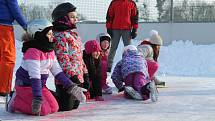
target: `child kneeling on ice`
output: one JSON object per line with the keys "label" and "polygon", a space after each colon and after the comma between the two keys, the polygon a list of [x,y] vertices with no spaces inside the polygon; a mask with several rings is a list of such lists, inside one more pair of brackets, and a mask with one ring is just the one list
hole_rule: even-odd
{"label": "child kneeling on ice", "polygon": [[61,68],[55,56],[53,44],[52,23],[46,20],[42,19],[38,19],[31,22],[28,26],[29,41],[24,42],[22,50],[24,55],[21,65],[18,69],[16,73],[15,86],[15,91],[12,96],[9,102],[8,107],[9,112],[21,112],[26,114],[35,115],[45,115],[53,113],[58,111],[59,107],[57,102],[55,98],[45,85],[49,75],[49,70],[53,74],[56,79],[61,83],[66,90],[68,94],[74,95],[79,101],[84,101],[87,99],[83,93],[85,90],[75,85],[70,79],[66,77]]}
{"label": "child kneeling on ice", "polygon": [[[146,100],[150,98],[154,102],[156,102],[158,97],[157,98],[158,95],[156,87],[153,81],[150,81],[149,77],[148,72],[147,64],[145,60],[138,52],[137,48],[133,45],[129,45],[125,47],[123,53],[122,58],[116,65],[113,72],[111,77],[113,81],[113,82],[120,92],[124,90],[124,94],[126,98],[130,98],[138,100]],[[125,86],[123,86],[123,83],[125,83]]]}

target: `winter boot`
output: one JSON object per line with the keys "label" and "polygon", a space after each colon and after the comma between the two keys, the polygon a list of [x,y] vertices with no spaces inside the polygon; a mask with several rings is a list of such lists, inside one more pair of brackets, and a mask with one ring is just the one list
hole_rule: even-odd
{"label": "winter boot", "polygon": [[96,96],[95,99],[95,101],[104,101],[103,97],[101,96]]}
{"label": "winter boot", "polygon": [[112,94],[113,92],[112,91],[112,87],[111,87],[108,85],[107,85],[102,89],[102,93],[105,94]]}
{"label": "winter boot", "polygon": [[158,99],[158,92],[154,82],[153,81],[151,82],[147,85],[147,88],[150,92],[150,99],[153,101],[151,102],[156,102]]}
{"label": "winter boot", "polygon": [[129,86],[125,86],[124,92],[125,94],[126,95],[136,100],[143,100],[142,96],[135,90],[131,87]]}

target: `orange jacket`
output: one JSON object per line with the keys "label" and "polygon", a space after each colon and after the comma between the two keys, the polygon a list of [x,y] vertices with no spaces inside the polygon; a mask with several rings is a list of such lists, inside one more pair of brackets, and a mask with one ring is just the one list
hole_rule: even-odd
{"label": "orange jacket", "polygon": [[110,5],[107,12],[106,19],[106,28],[109,29],[116,29],[125,30],[129,30],[133,28],[137,29],[138,27],[138,11],[135,2],[131,0],[113,0],[110,4]]}

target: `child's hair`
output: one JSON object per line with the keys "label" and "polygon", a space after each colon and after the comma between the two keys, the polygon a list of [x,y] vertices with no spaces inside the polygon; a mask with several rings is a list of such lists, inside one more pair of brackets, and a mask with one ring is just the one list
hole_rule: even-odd
{"label": "child's hair", "polygon": [[98,42],[99,41],[94,40],[90,40],[86,42],[85,45],[85,52],[88,54],[90,54],[97,51],[101,51],[101,48]]}

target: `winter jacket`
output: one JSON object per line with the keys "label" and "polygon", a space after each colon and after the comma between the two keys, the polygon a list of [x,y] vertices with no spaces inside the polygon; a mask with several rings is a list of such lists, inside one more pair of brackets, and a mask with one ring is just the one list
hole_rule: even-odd
{"label": "winter jacket", "polygon": [[52,73],[57,80],[61,81],[61,84],[66,88],[70,87],[73,83],[65,76],[55,56],[55,55],[54,51],[48,52],[42,52],[42,51],[35,48],[29,48],[24,54],[24,56],[21,65],[18,69],[16,73],[16,76],[15,85],[18,86],[32,87],[33,96],[36,97],[42,97],[42,87],[46,86],[46,82],[49,75],[49,71]]}
{"label": "winter jacket", "polygon": [[14,21],[15,19],[26,31],[27,27],[27,22],[24,18],[18,5],[18,4],[17,0],[0,0],[0,24],[4,25],[8,25],[12,26],[12,24]]}
{"label": "winter jacket", "polygon": [[94,98],[96,96],[102,96],[102,92],[101,79],[102,75],[101,70],[101,62],[100,58],[96,59],[93,58],[91,54],[87,54],[85,50],[84,50],[83,54],[83,58],[89,73],[89,79],[91,82],[90,94],[91,98]]}
{"label": "winter jacket", "polygon": [[144,58],[143,58],[139,55],[138,51],[130,50],[129,50],[123,53],[122,61],[121,59],[118,63],[117,63],[111,76],[112,79],[117,88],[120,89],[123,83],[125,78],[130,74],[138,72],[142,73],[145,77],[146,80],[150,79],[149,78],[148,73],[148,69],[147,64]]}
{"label": "winter jacket", "polygon": [[106,28],[109,29],[129,30],[131,30],[133,28],[137,29],[138,27],[138,12],[137,7],[134,1],[130,0],[113,0],[110,4],[107,12],[106,19]]}
{"label": "winter jacket", "polygon": [[67,30],[63,31],[55,31],[54,34],[55,50],[57,57],[58,60],[63,70],[69,78],[70,78],[76,74],[81,83],[85,82],[84,81],[83,76],[84,73],[87,73],[87,69],[82,57],[83,57],[83,54],[81,49],[82,45],[81,39],[78,35],[77,33],[72,30]]}
{"label": "winter jacket", "polygon": [[139,51],[141,56],[147,60],[154,60],[153,57],[154,54],[153,49],[149,44],[141,44],[137,46],[138,51]]}

